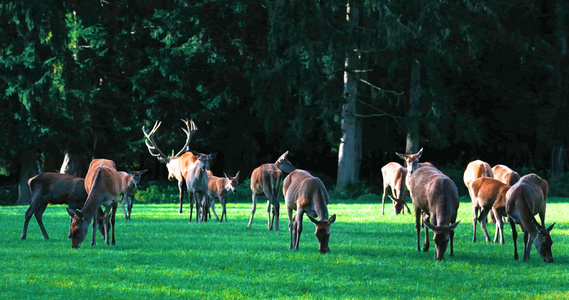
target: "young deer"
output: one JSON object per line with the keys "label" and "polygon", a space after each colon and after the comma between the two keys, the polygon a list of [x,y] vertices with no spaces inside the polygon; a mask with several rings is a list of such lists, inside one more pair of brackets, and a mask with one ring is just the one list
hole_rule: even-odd
{"label": "young deer", "polygon": [[[407,169],[398,163],[394,162],[390,162],[381,168],[383,183],[382,208],[382,215],[384,215],[384,209],[386,194],[391,199],[394,207],[395,213],[397,215],[403,212],[404,214],[404,207],[407,207],[408,214],[410,211],[405,199],[405,194],[407,190],[405,182],[407,175]],[[390,196],[387,192],[389,188],[392,191]]]}
{"label": "young deer", "polygon": [[470,183],[470,196],[472,200],[473,220],[473,242],[476,242],[476,233],[477,221],[480,223],[487,243],[490,241],[486,226],[486,217],[491,210],[494,215],[496,222],[496,230],[494,239],[494,243],[497,243],[498,235],[500,235],[500,244],[503,244],[504,240],[503,227],[503,218],[505,215],[506,194],[510,187],[511,186],[496,179],[487,177],[480,177]]}
{"label": "young deer", "polygon": [[[116,245],[115,236],[115,216],[118,203],[118,197],[123,188],[120,176],[116,170],[114,162],[102,159],[98,159],[92,161],[85,179],[85,186],[88,196],[81,210],[74,211],[68,207],[68,212],[72,217],[71,228],[72,248],[79,248],[87,233],[87,228],[89,224],[100,212],[101,205],[106,207],[103,217],[105,220],[109,218],[109,211],[112,207],[112,212],[110,216],[110,225],[112,228],[112,244]],[[104,230],[105,244],[109,245],[109,228],[105,222]],[[96,245],[95,236],[95,230],[96,222],[93,222],[93,229],[92,246]]]}
{"label": "young deer", "polygon": [[[532,173],[521,177],[519,181],[510,188],[506,195],[506,211],[512,230],[512,235],[514,243],[514,258],[518,260],[517,245],[517,238],[516,223],[524,233],[524,254],[523,261],[530,259],[531,245],[534,243],[538,252],[545,262],[552,263],[553,259],[551,248],[553,244],[550,233],[556,223],[554,223],[546,229],[545,224],[546,201],[548,190],[548,185],[546,181],[542,179],[537,175]],[[534,215],[539,214],[541,224],[536,221]]]}
{"label": "young deer", "polygon": [[[402,154],[396,153],[399,157],[405,160],[407,166],[408,172],[406,183],[412,199],[415,215],[415,225],[417,236],[417,250],[421,252],[420,245],[420,237],[421,223],[425,228],[425,242],[423,246],[423,251],[428,251],[429,245],[428,228],[434,231],[435,251],[435,260],[443,260],[450,239],[450,256],[454,256],[454,249],[453,245],[454,235],[454,230],[460,221],[456,223],[457,212],[459,205],[458,191],[456,186],[452,180],[437,169],[431,166],[425,166],[418,169],[418,161],[422,154],[423,148],[417,154]],[[432,225],[428,220],[432,220]]]}
{"label": "young deer", "polygon": [[[230,177],[225,174],[224,173],[225,177],[217,177],[212,174],[209,177],[208,192],[209,195],[212,199],[211,207],[217,220],[223,222],[224,216],[227,223],[226,209],[226,205],[227,197],[229,191],[235,193],[236,188],[239,183],[238,176],[239,178],[239,170],[234,177]],[[222,206],[221,220],[218,217],[215,211],[215,198],[218,198]],[[210,172],[208,171],[208,176]]]}
{"label": "young deer", "polygon": [[[290,173],[296,169],[287,158],[288,151],[279,157],[279,159],[273,164],[268,163],[260,166],[253,170],[251,177],[252,206],[251,216],[248,225],[250,229],[256,209],[257,197],[263,195],[267,196],[268,229],[272,230],[275,217],[276,217],[275,230],[279,232],[279,207],[278,196],[281,183],[283,179],[283,172]],[[273,207],[272,212],[273,214],[271,219],[271,206]]]}
{"label": "young deer", "polygon": [[[335,214],[329,218],[327,206],[329,202],[329,195],[324,185],[320,179],[311,175],[308,171],[296,169],[292,172],[284,179],[283,188],[289,221],[290,241],[290,249],[299,250],[299,241],[302,230],[302,220],[305,213],[308,217],[316,226],[316,230],[315,234],[319,242],[319,253],[325,253],[329,252],[330,225],[337,219]],[[293,210],[297,211],[293,217]]]}
{"label": "young deer", "polygon": [[[148,171],[147,169],[142,171],[133,171],[129,173],[121,171],[122,172],[118,172],[121,177],[123,184],[123,189],[121,193],[123,196],[121,203],[121,206],[124,214],[125,220],[131,220],[131,213],[133,205],[135,199],[135,195],[139,185],[142,174]],[[125,210],[125,202],[127,207]]]}

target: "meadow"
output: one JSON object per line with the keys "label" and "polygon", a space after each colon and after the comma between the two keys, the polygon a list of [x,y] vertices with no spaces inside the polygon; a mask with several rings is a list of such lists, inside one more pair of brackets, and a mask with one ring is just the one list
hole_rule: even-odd
{"label": "meadow", "polygon": [[[125,221],[119,206],[116,229],[117,245],[108,247],[98,233],[96,246],[90,246],[90,233],[80,249],[72,249],[68,238],[69,218],[64,206],[49,206],[44,214],[44,223],[51,239],[44,240],[35,219],[31,220],[26,241],[20,239],[26,206],[0,206],[0,254],[3,258],[0,264],[0,293],[3,299],[39,298],[46,299],[74,298],[89,299],[144,299],[195,298],[206,299],[225,298],[240,299],[247,298],[360,299],[379,298],[402,299],[504,299],[569,299],[569,233],[569,198],[549,198],[546,221],[547,225],[557,222],[552,232],[554,264],[544,263],[533,246],[530,261],[513,260],[513,244],[509,224],[505,225],[505,245],[486,243],[480,229],[477,243],[472,242],[471,208],[469,198],[462,197],[459,211],[460,224],[455,234],[455,257],[450,257],[446,252],[444,261],[434,261],[434,242],[427,253],[417,251],[413,215],[394,216],[391,205],[386,206],[386,214],[382,216],[380,202],[354,203],[332,199],[328,210],[338,216],[331,229],[330,254],[318,254],[318,243],[314,234],[314,225],[305,217],[299,252],[289,250],[288,218],[282,210],[280,232],[267,231],[267,215],[263,202],[259,202],[252,228],[246,228],[250,212],[250,203],[228,203],[229,222],[188,223],[189,205],[185,205],[184,214],[178,214],[176,204],[135,204],[131,221]],[[518,243],[520,257],[523,252],[521,237]],[[490,223],[489,232],[493,236],[495,226]]]}

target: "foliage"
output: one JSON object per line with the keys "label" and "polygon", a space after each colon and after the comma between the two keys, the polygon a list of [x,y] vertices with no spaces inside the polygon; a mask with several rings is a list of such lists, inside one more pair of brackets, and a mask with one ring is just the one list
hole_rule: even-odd
{"label": "foliage", "polygon": [[563,212],[569,209],[566,197],[547,209],[547,223],[557,222],[552,232],[554,263],[546,265],[532,247],[532,258],[526,262],[514,260],[510,227],[505,227],[505,246],[472,241],[471,211],[468,202],[461,202],[458,218],[463,220],[457,228],[455,238],[455,257],[445,256],[445,262],[434,261],[434,244],[427,253],[416,251],[416,238],[412,215],[394,216],[390,210],[383,217],[377,204],[337,204],[337,199],[331,199],[330,212],[339,216],[331,228],[330,253],[319,255],[317,240],[312,234],[314,226],[306,217],[299,251],[288,250],[289,236],[286,228],[287,216],[281,213],[281,232],[267,231],[265,211],[259,209],[251,229],[246,229],[251,204],[228,204],[229,223],[188,223],[187,214],[179,215],[175,204],[134,206],[131,222],[117,217],[116,246],[106,246],[98,233],[96,246],[90,246],[87,240],[80,249],[71,249],[68,237],[69,218],[63,206],[48,206],[43,219],[52,239],[44,241],[35,220],[31,220],[27,240],[19,240],[26,206],[0,207],[3,229],[0,233],[0,255],[11,258],[0,261],[0,270],[5,276],[0,290],[5,298],[18,298],[22,295],[41,295],[47,298],[118,299],[211,298],[255,298],[362,299],[379,298],[470,299],[474,291],[484,290],[484,298],[492,299],[513,298],[531,298],[564,299],[569,297],[566,286],[569,274],[565,272],[569,259],[569,221]]}

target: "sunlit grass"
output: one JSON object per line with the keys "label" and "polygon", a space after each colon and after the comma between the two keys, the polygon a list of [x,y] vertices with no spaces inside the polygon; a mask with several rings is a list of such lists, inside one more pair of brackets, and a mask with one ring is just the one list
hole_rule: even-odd
{"label": "sunlit grass", "polygon": [[[25,206],[0,206],[0,254],[3,258],[0,269],[4,279],[0,286],[2,299],[41,298],[145,298],[313,298],[341,299],[402,298],[438,299],[445,298],[480,298],[569,299],[567,286],[569,261],[569,205],[566,198],[555,198],[548,205],[546,223],[558,222],[552,232],[555,264],[545,264],[533,248],[530,262],[514,261],[510,225],[505,225],[505,245],[485,243],[480,229],[477,243],[472,243],[471,204],[462,198],[459,214],[462,223],[457,227],[455,239],[455,257],[445,256],[445,262],[434,262],[434,243],[428,253],[417,252],[413,215],[394,216],[392,207],[386,205],[386,214],[382,217],[380,203],[349,204],[345,202],[330,205],[329,210],[339,217],[333,225],[330,244],[331,254],[319,255],[317,239],[313,236],[314,226],[306,218],[298,252],[289,250],[288,218],[282,204],[280,232],[268,232],[267,215],[261,201],[251,229],[246,228],[250,212],[250,203],[228,203],[229,223],[189,223],[189,204],[182,215],[178,214],[176,204],[135,205],[131,221],[127,222],[118,214],[116,230],[117,246],[107,246],[98,234],[96,247],[89,246],[90,233],[80,249],[71,249],[71,241],[67,238],[69,218],[63,206],[49,206],[44,215],[44,223],[51,239],[44,240],[35,219],[31,220],[26,241],[20,240]],[[489,233],[493,235],[494,225],[490,224]],[[519,240],[519,251],[523,251]]]}

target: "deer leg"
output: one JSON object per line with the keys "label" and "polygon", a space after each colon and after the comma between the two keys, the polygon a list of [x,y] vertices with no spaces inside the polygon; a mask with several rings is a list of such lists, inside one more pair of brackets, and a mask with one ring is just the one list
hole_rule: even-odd
{"label": "deer leg", "polygon": [[273,214],[273,218],[275,218],[276,216],[275,230],[277,233],[280,229],[279,221],[280,213],[280,205],[277,199],[274,200],[276,200],[273,204],[273,210],[274,210]]}
{"label": "deer leg", "polygon": [[477,220],[478,222],[478,208],[477,206],[473,204],[472,208],[473,218],[472,225],[473,223],[473,237],[472,241],[476,243]]}
{"label": "deer leg", "polygon": [[[112,206],[112,205],[109,206],[105,207],[105,210],[103,214],[104,226],[104,232],[105,245],[109,245],[109,237],[110,227],[109,229],[110,224],[106,223],[109,218],[109,214],[111,210]],[[112,220],[111,221],[112,223]]]}
{"label": "deer leg", "polygon": [[510,216],[509,218],[509,222],[511,226],[512,230],[512,234],[514,247],[514,259],[518,260],[517,245],[517,238],[518,236],[515,223],[511,218]]}
{"label": "deer leg", "polygon": [[528,231],[526,230],[524,230],[524,256],[523,261],[526,261],[530,259],[530,255],[532,243],[533,242]]}
{"label": "deer leg", "polygon": [[[121,205],[124,215],[125,220],[128,220],[127,209],[128,211],[128,200],[127,195],[128,194],[124,193],[122,198]],[[125,208],[125,201],[127,205],[127,206],[126,210]]]}
{"label": "deer leg", "polygon": [[115,221],[116,213],[118,205],[118,202],[113,202],[112,209],[111,219],[112,235],[111,245],[116,245],[115,234]]}
{"label": "deer leg", "polygon": [[201,210],[200,198],[197,192],[194,192],[194,196],[195,204],[194,202],[196,209],[196,223],[199,223],[200,221],[200,213],[204,214],[203,213]]}
{"label": "deer leg", "polygon": [[[429,236],[428,232],[428,229],[425,225],[424,227],[425,237],[425,241],[423,247],[423,252],[427,252],[429,250],[430,244]],[[430,221],[430,217],[425,214],[423,214],[423,220],[424,222],[428,222]]]}
{"label": "deer leg", "polygon": [[256,209],[257,200],[257,196],[254,191],[252,194],[252,205],[251,216],[247,227],[250,228],[252,224],[253,219]]}
{"label": "deer leg", "polygon": [[288,223],[290,238],[290,244],[289,249],[293,249],[293,237],[294,227],[293,229],[295,217],[293,215],[293,209],[287,206],[287,213],[289,220],[289,225]]}
{"label": "deer leg", "polygon": [[269,197],[268,196],[267,204],[268,222],[268,229],[271,230],[273,229],[274,215],[274,213],[271,220],[271,201]]}
{"label": "deer leg", "polygon": [[222,222],[225,215],[225,220],[227,223],[226,208],[226,199],[227,201],[226,197],[221,197],[220,200],[220,202],[222,206],[222,215],[221,220]]}
{"label": "deer leg", "polygon": [[[411,214],[410,209],[407,203],[405,202],[404,201],[404,206],[407,208],[408,214]],[[402,211],[404,215],[404,210],[402,210]]]}
{"label": "deer leg", "polygon": [[[93,225],[92,230],[93,232],[92,237],[92,241],[91,246],[95,246],[96,244],[96,230],[97,216],[98,212],[95,212],[95,213],[92,219]],[[88,222],[91,221],[90,219]],[[106,222],[105,223],[106,225]]]}
{"label": "deer leg", "polygon": [[384,184],[382,199],[382,215],[384,215],[384,211],[385,201],[386,194],[388,186],[385,186]]}
{"label": "deer leg", "polygon": [[[182,178],[181,180],[178,181],[179,195],[179,204],[180,202],[179,209],[179,214],[182,214],[183,206],[184,190],[183,186],[184,182]],[[190,192],[188,189],[188,195],[190,199],[190,204],[192,207]],[[191,220],[191,213],[190,215],[190,222]]]}
{"label": "deer leg", "polygon": [[[128,220],[131,220],[131,213],[133,206],[133,205],[135,198],[135,194],[133,194],[133,195],[129,197],[127,204],[128,203],[127,209],[128,207]],[[135,192],[133,193],[136,193],[136,189]]]}
{"label": "deer leg", "polygon": [[[193,193],[189,190],[187,191],[188,195],[190,204],[190,217],[189,222],[193,221],[192,220],[193,211],[194,201],[194,197],[195,197]],[[195,208],[198,209],[198,207]]]}
{"label": "deer leg", "polygon": [[302,220],[304,212],[302,209],[298,209],[295,218],[296,225],[295,228],[296,228],[295,237],[295,242],[294,249],[297,250],[299,249],[299,242],[302,231]]}
{"label": "deer leg", "polygon": [[417,239],[417,250],[420,251],[421,251],[420,246],[420,233],[422,225],[421,222],[421,210],[418,208],[416,208],[415,211],[415,224]]}
{"label": "deer leg", "polygon": [[487,209],[482,209],[481,213],[480,214],[480,219],[481,227],[483,231],[484,237],[485,235],[486,242],[490,242],[490,238],[487,229],[487,216],[489,212],[489,210]]}
{"label": "deer leg", "polygon": [[504,239],[503,226],[504,226],[502,217],[501,216],[496,209],[492,209],[492,214],[493,212],[496,222],[496,228],[495,232],[494,243],[498,243],[498,235],[500,238],[500,244],[504,244]]}
{"label": "deer leg", "polygon": [[[215,199],[214,197],[210,197],[211,203],[210,205],[211,209],[213,212],[217,222],[220,222],[220,220],[215,210]],[[222,217],[223,219],[223,215],[222,213]],[[208,197],[207,195],[206,197]],[[211,218],[211,215],[210,216]]]}
{"label": "deer leg", "polygon": [[27,230],[29,222],[31,218],[35,213],[38,208],[39,204],[44,199],[37,199],[40,197],[36,197],[32,199],[31,204],[27,210],[25,214],[25,219],[22,234],[20,239],[25,240],[27,235]]}

